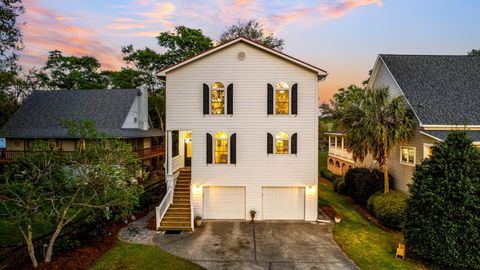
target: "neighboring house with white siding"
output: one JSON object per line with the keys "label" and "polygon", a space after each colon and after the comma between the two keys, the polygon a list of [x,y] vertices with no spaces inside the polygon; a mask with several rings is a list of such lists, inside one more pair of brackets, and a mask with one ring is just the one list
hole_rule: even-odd
{"label": "neighboring house with white siding", "polygon": [[192,230],[193,215],[207,219],[226,219],[249,220],[251,210],[256,211],[256,220],[317,220],[318,132],[318,82],[326,77],[327,73],[323,70],[277,51],[270,49],[245,38],[238,38],[161,71],[166,78],[167,181],[170,191],[157,210],[157,227],[163,230],[175,229]]}
{"label": "neighboring house with white siding", "polygon": [[[435,143],[445,140],[450,132],[457,129],[465,129],[469,137],[476,144],[480,144],[480,57],[468,56],[412,55],[387,55],[383,54],[378,56],[368,86],[372,88],[388,87],[392,96],[403,96],[410,108],[414,113],[418,127],[412,140],[408,143],[397,145],[388,160],[389,171],[394,178],[394,188],[408,193],[408,185],[411,181],[415,167],[431,154],[431,147]],[[337,153],[345,154],[342,150],[343,134],[330,133],[329,165],[333,160],[333,172],[343,172],[336,167],[335,162],[340,158]],[[349,155],[346,160],[353,164],[353,159]]]}

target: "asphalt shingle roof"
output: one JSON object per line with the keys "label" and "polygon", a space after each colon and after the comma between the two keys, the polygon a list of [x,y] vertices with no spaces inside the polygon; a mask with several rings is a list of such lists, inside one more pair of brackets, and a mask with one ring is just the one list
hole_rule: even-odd
{"label": "asphalt shingle roof", "polygon": [[449,56],[417,55],[394,55],[382,54],[381,57],[396,80],[421,122],[428,125],[480,125],[480,57],[474,56]]}
{"label": "asphalt shingle roof", "polygon": [[162,134],[158,130],[122,129],[122,126],[126,118],[132,104],[139,91],[138,89],[106,90],[35,90],[8,121],[0,131],[1,136],[9,138],[71,138],[66,128],[62,127],[61,123],[65,120],[72,120],[76,121],[86,119],[91,120],[94,124],[97,131],[105,133],[113,137],[125,138],[136,137],[158,136]]}
{"label": "asphalt shingle roof", "polygon": [[[445,130],[430,130],[426,131],[422,131],[430,135],[443,141],[447,139],[448,135],[453,131]],[[468,138],[475,142],[479,142],[480,140],[480,131],[468,131],[468,130],[464,132],[466,132]]]}

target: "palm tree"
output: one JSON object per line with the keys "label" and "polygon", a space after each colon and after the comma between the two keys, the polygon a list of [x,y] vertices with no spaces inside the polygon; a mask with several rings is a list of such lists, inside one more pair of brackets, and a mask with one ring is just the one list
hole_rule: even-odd
{"label": "palm tree", "polygon": [[390,97],[388,88],[380,88],[378,89],[366,89],[358,98],[356,102],[352,102],[340,112],[337,119],[340,125],[346,132],[346,146],[348,150],[352,152],[354,160],[363,161],[368,154],[372,155],[373,159],[377,161],[384,174],[384,192],[389,193],[389,180],[387,163],[387,159],[390,155],[396,144],[408,141],[413,137],[416,125],[411,112],[407,107],[402,96],[396,97]]}

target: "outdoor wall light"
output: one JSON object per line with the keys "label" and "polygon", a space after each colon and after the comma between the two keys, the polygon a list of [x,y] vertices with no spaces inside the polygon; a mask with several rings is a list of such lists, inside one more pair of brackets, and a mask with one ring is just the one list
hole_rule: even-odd
{"label": "outdoor wall light", "polygon": [[314,194],[315,192],[314,193],[315,189],[314,191],[314,186],[307,186],[306,188],[307,194]]}
{"label": "outdoor wall light", "polygon": [[202,192],[202,187],[199,185],[193,185],[193,193],[197,193],[198,194]]}

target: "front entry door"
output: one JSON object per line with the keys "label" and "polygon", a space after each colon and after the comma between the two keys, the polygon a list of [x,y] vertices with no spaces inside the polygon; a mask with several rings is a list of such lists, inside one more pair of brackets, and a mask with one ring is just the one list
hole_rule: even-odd
{"label": "front entry door", "polygon": [[185,149],[184,153],[185,159],[185,167],[191,167],[192,146],[191,138],[191,132],[186,133],[185,144],[184,150]]}

